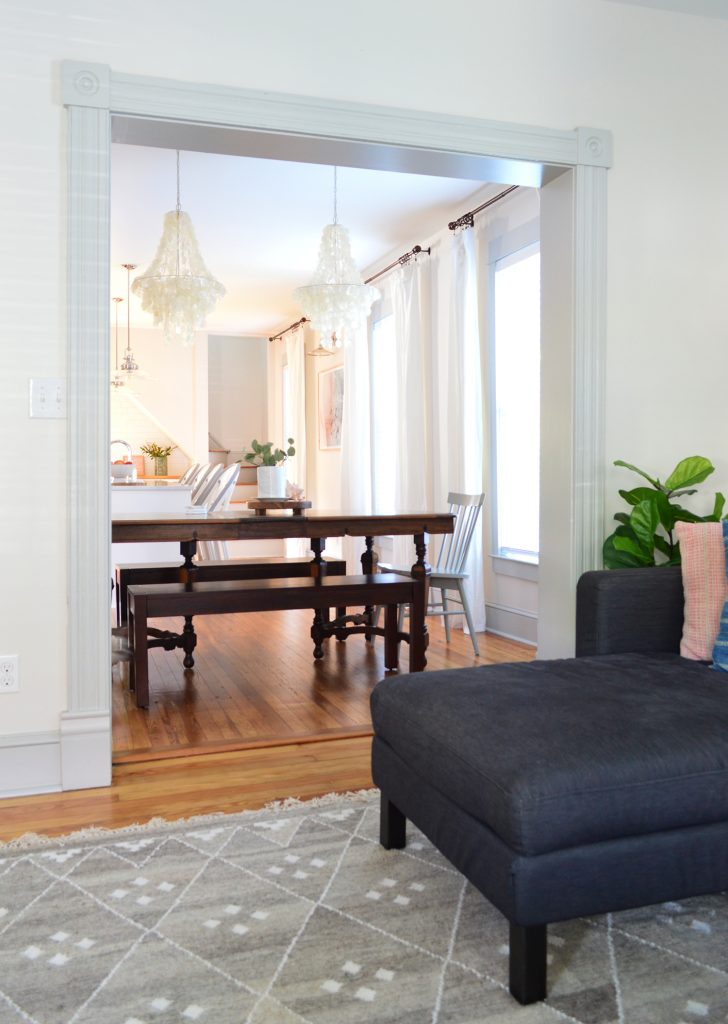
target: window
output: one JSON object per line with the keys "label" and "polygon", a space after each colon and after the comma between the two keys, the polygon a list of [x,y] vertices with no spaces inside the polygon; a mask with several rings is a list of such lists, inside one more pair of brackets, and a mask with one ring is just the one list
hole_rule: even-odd
{"label": "window", "polygon": [[493,314],[494,333],[492,387],[495,505],[495,553],[501,557],[537,563],[539,546],[540,358],[540,254],[537,242],[496,261],[494,265]]}
{"label": "window", "polygon": [[393,424],[397,423],[398,407],[398,395],[392,385],[392,364],[393,354],[396,350],[394,334],[394,318],[391,313],[373,321],[371,329],[370,368],[371,390],[372,474],[372,504],[374,513],[384,513],[393,511],[395,498],[397,445],[393,441]]}

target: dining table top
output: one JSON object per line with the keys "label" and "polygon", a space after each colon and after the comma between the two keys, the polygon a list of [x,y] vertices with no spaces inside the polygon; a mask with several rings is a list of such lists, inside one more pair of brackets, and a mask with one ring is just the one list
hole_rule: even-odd
{"label": "dining table top", "polygon": [[113,516],[111,524],[112,542],[247,540],[275,538],[324,538],[346,536],[369,537],[395,535],[448,534],[453,532],[455,516],[448,512],[388,513],[366,514],[308,510],[304,514],[295,516],[285,513],[272,513],[262,516],[250,511],[229,511],[202,515],[192,513],[156,514],[120,513]]}

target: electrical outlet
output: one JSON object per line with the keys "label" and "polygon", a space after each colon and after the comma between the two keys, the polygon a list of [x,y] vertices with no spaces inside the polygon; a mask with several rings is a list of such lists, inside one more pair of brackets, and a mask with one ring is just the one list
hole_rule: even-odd
{"label": "electrical outlet", "polygon": [[7,656],[0,656],[0,693],[15,692],[19,690],[19,659],[17,655],[9,655]]}

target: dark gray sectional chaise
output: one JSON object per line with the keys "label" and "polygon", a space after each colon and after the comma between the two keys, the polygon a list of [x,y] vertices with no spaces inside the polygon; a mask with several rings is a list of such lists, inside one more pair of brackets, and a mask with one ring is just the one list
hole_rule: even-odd
{"label": "dark gray sectional chaise", "polygon": [[546,925],[551,922],[728,889],[728,676],[678,655],[682,624],[682,585],[679,567],[586,573],[577,589],[577,658],[402,675],[381,681],[372,694],[374,780],[382,792],[381,842],[387,848],[404,847],[406,818],[411,820],[510,921],[510,991],[520,1003],[535,1002],[546,995]]}

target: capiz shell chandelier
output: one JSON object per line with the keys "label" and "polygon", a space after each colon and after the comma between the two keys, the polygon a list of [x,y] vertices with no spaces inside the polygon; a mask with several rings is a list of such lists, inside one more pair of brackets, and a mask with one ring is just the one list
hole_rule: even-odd
{"label": "capiz shell chandelier", "polygon": [[162,326],[166,341],[190,345],[195,331],[204,325],[205,317],[213,308],[217,300],[225,294],[225,288],[209,272],[201,255],[189,214],[183,211],[180,204],[180,154],[177,150],[177,208],[164,214],[162,235],[155,256],[146,273],[137,277],[131,289],[141,300],[141,308],[153,316],[155,326]]}
{"label": "capiz shell chandelier", "polygon": [[373,303],[381,293],[372,286],[364,283],[352,257],[348,230],[338,223],[337,208],[337,168],[334,168],[334,222],[323,228],[319,251],[318,263],[310,284],[294,290],[294,298],[310,321],[313,328],[322,335],[322,348],[329,349],[340,345],[342,334],[353,333],[368,315]]}

